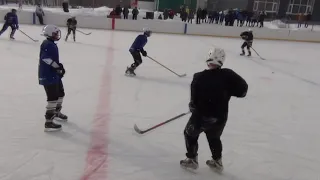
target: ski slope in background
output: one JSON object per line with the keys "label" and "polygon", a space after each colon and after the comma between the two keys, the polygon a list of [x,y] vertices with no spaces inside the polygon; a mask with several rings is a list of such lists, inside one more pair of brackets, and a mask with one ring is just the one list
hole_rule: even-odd
{"label": "ski slope in background", "polygon": [[[0,63],[0,100],[0,118],[2,126],[0,133],[0,180],[7,180],[139,180],[211,180],[318,180],[320,176],[320,148],[319,113],[320,101],[319,44],[311,43],[298,43],[274,41],[254,41],[254,48],[267,60],[263,61],[256,57],[248,58],[239,56],[242,39],[230,39],[175,35],[153,34],[146,47],[149,55],[179,73],[188,73],[187,77],[181,79],[147,58],[143,58],[143,63],[136,71],[138,77],[132,78],[124,76],[124,70],[133,62],[128,50],[137,33],[81,29],[86,32],[92,31],[92,35],[88,36],[77,34],[77,42],[63,42],[67,30],[62,29],[62,38],[58,44],[60,51],[60,58],[67,70],[64,80],[66,95],[63,110],[69,117],[69,122],[63,124],[63,131],[55,133],[43,133],[46,98],[43,88],[38,85],[37,75],[39,48],[41,41],[36,44],[17,31],[15,41],[8,40],[8,31],[0,37],[1,58]],[[225,170],[222,175],[215,174],[205,165],[205,161],[210,158],[210,152],[204,135],[200,137],[199,159],[200,167],[196,173],[190,173],[180,168],[179,161],[185,158],[183,130],[189,116],[184,117],[143,136],[137,135],[133,130],[134,122],[143,129],[179,114],[188,111],[189,88],[193,73],[206,69],[205,60],[209,48],[214,46],[224,48],[227,54],[225,67],[233,69],[245,78],[250,86],[246,99],[231,99],[229,119],[222,138],[224,146],[223,159]],[[21,25],[22,29],[35,39],[42,40],[41,27]]]}

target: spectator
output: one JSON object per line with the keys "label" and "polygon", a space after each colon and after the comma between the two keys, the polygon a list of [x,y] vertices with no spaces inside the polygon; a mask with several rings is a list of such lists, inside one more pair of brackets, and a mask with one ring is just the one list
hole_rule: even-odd
{"label": "spectator", "polygon": [[169,16],[168,10],[166,9],[165,8],[163,14],[164,18],[163,16],[164,20],[167,20]]}
{"label": "spectator", "polygon": [[225,15],[223,11],[220,11],[219,14],[219,24],[222,25],[222,24],[225,19]]}
{"label": "spectator", "polygon": [[163,19],[161,14],[159,14],[158,19],[161,20]]}
{"label": "spectator", "polygon": [[36,10],[35,13],[38,18],[40,24],[43,25],[44,25],[43,18],[43,16],[45,16],[44,12],[41,6],[41,4],[39,4],[36,6]]}
{"label": "spectator", "polygon": [[172,19],[174,18],[175,13],[171,8],[169,11],[169,18]]}
{"label": "spectator", "polygon": [[197,20],[196,24],[200,24],[201,23],[202,13],[202,9],[200,8],[198,8],[197,13]]}
{"label": "spectator", "polygon": [[299,13],[298,18],[298,28],[300,28],[302,23],[304,19],[304,15],[301,13]]}
{"label": "spectator", "polygon": [[202,11],[202,15],[201,13],[202,17],[202,23],[205,23],[203,22],[207,23],[207,17],[208,13],[206,9],[204,8]]}
{"label": "spectator", "polygon": [[128,7],[124,7],[123,9],[123,13],[124,19],[128,19],[129,9]]}
{"label": "spectator", "polygon": [[191,25],[194,18],[194,14],[193,10],[190,9],[189,11],[188,18],[188,24],[190,21]]}
{"label": "spectator", "polygon": [[305,20],[305,28],[308,28],[308,22],[311,20],[312,16],[310,12],[306,15]]}
{"label": "spectator", "polygon": [[137,15],[138,17],[139,12],[136,6],[132,11],[132,15],[133,15],[132,19],[135,20],[137,20]]}
{"label": "spectator", "polygon": [[262,10],[259,16],[259,18],[260,28],[264,27],[264,22],[266,15],[267,14],[263,11]]}
{"label": "spectator", "polygon": [[115,12],[117,16],[121,16],[122,11],[122,7],[121,9],[120,5],[117,5],[116,10],[115,8]]}

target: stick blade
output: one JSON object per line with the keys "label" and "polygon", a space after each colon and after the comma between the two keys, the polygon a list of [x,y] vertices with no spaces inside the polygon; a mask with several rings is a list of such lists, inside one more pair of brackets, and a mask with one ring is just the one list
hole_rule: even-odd
{"label": "stick blade", "polygon": [[143,134],[143,133],[138,127],[135,123],[134,126],[134,130],[139,134]]}
{"label": "stick blade", "polygon": [[179,77],[184,77],[188,74],[181,74],[183,75],[179,75]]}

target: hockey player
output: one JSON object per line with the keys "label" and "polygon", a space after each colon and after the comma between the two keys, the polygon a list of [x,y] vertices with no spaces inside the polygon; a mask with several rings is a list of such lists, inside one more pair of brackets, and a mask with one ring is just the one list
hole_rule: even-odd
{"label": "hockey player", "polygon": [[65,73],[65,70],[62,64],[59,60],[59,53],[58,48],[55,42],[60,40],[61,36],[61,31],[57,26],[53,25],[46,25],[43,29],[43,34],[47,39],[42,42],[40,50],[39,67],[39,84],[44,86],[45,91],[47,96],[47,103],[45,117],[46,120],[45,125],[45,131],[55,131],[61,129],[61,125],[57,124],[53,122],[54,118],[56,120],[67,121],[68,117],[61,113],[63,99],[65,95],[63,86],[62,79]]}
{"label": "hockey player", "polygon": [[251,56],[251,52],[250,48],[252,47],[253,40],[253,36],[252,31],[250,28],[249,30],[241,33],[241,35],[240,35],[243,40],[245,40],[241,47],[242,51],[243,52],[239,55],[243,56],[245,55],[245,51],[244,48],[247,47],[248,52],[248,56]]}
{"label": "hockey player", "polygon": [[77,21],[75,17],[73,15],[73,17],[68,19],[67,21],[67,25],[68,29],[67,35],[65,39],[66,42],[68,38],[68,37],[71,33],[72,31],[73,35],[73,39],[75,43],[76,39],[76,33]]}
{"label": "hockey player", "polygon": [[11,39],[15,39],[14,36],[16,30],[19,29],[18,20],[18,16],[17,18],[16,11],[17,13],[16,9],[12,9],[10,13],[9,11],[5,16],[4,18],[5,22],[3,26],[3,27],[0,32],[0,37],[2,34],[2,33],[6,31],[9,26],[11,27],[11,31],[10,36]]}
{"label": "hockey player", "polygon": [[233,96],[241,98],[246,96],[248,86],[245,80],[232,70],[225,68],[221,68],[224,63],[226,55],[223,49],[217,48],[210,51],[208,59],[206,62],[209,69],[194,74],[193,80],[191,84],[191,100],[189,104],[189,107],[192,114],[185,128],[184,133],[187,151],[185,160],[180,160],[180,165],[185,168],[198,169],[198,141],[199,135],[203,132],[205,133],[209,144],[212,155],[212,159],[206,162],[207,165],[220,171],[223,171],[222,156],[222,144],[220,139],[228,118],[228,106],[231,96]]}
{"label": "hockey player", "polygon": [[135,40],[129,50],[134,60],[134,63],[129,67],[127,67],[126,74],[126,75],[130,76],[134,76],[136,75],[134,71],[142,62],[142,59],[140,53],[144,56],[147,56],[147,52],[144,50],[144,46],[146,45],[148,40],[147,38],[151,36],[152,32],[150,29],[146,28],[144,28],[143,31],[144,33],[137,36]]}

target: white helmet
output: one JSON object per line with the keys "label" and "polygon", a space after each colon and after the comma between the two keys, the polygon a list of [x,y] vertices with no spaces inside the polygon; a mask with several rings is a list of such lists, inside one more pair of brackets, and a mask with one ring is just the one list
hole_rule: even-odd
{"label": "white helmet", "polygon": [[152,32],[149,28],[143,28],[143,31],[146,36],[149,37],[151,36]]}
{"label": "white helmet", "polygon": [[224,64],[226,55],[224,50],[220,48],[215,48],[214,50],[210,50],[208,56],[208,60],[207,58],[206,62],[208,66],[212,64],[215,65],[222,66]]}
{"label": "white helmet", "polygon": [[53,40],[56,41],[60,40],[61,36],[61,32],[59,28],[57,26],[53,25],[47,25],[43,28],[42,32],[44,36]]}

